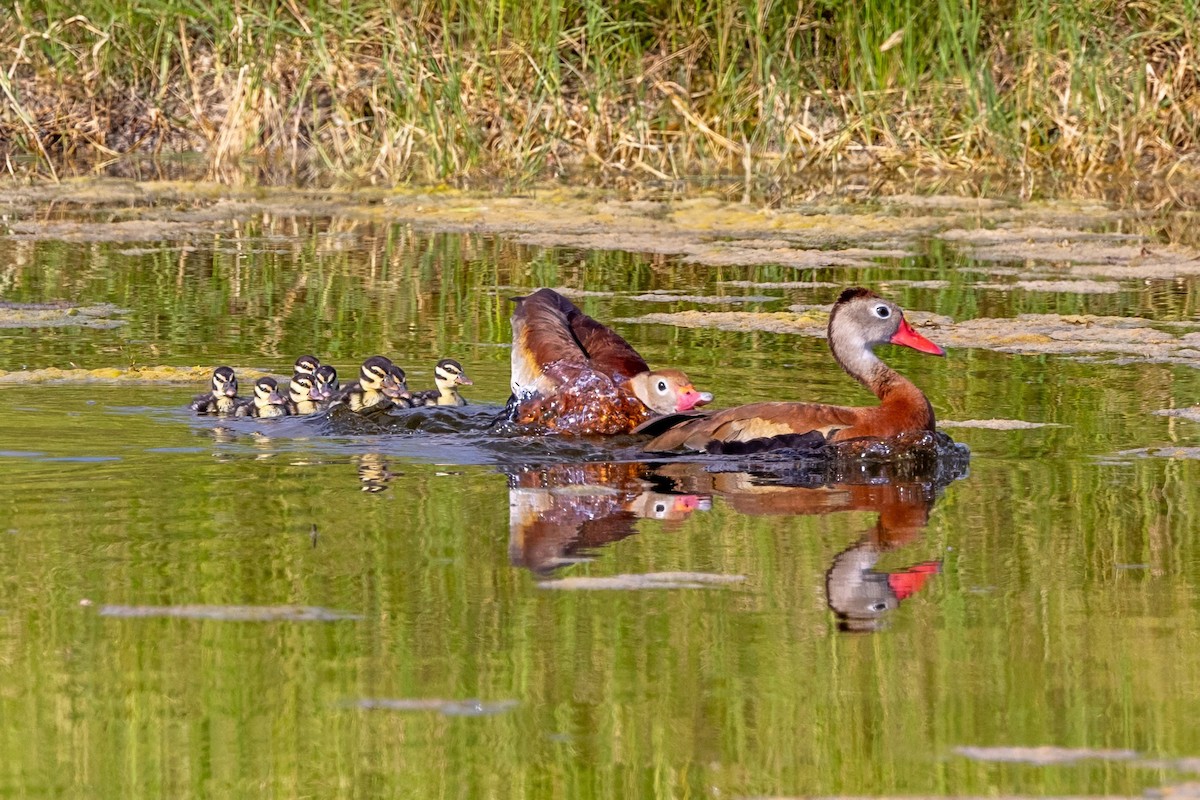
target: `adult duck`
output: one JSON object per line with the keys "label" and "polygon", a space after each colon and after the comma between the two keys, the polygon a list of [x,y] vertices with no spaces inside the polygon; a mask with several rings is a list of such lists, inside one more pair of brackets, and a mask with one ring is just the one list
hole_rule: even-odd
{"label": "adult duck", "polygon": [[526,297],[512,298],[517,305],[512,317],[512,397],[509,402],[509,417],[513,422],[554,432],[580,435],[627,433],[653,416],[688,411],[712,400],[712,394],[697,391],[683,371],[668,369],[653,371],[631,345],[611,329],[586,315],[567,299],[551,289],[541,289]]}
{"label": "adult duck", "polygon": [[844,290],[832,309],[828,325],[828,341],[835,360],[845,371],[877,395],[881,404],[870,407],[850,407],[794,402],[763,402],[744,405],[685,420],[655,437],[645,447],[646,451],[661,452],[680,450],[735,452],[758,449],[744,444],[754,442],[768,448],[773,440],[786,442],[799,436],[823,436],[826,441],[839,442],[863,437],[884,438],[915,431],[934,430],[936,417],[926,396],[909,380],[885,364],[872,352],[876,346],[889,343],[910,347],[924,353],[942,356],[945,351],[910,327],[899,306],[862,287]]}

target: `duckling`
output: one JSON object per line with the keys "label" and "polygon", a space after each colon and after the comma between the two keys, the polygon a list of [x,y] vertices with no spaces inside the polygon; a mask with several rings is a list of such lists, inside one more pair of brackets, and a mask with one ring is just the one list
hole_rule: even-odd
{"label": "duckling", "polygon": [[332,399],[339,391],[339,382],[336,369],[329,365],[321,365],[317,370],[315,376],[315,385],[311,394],[318,410],[323,410],[329,406]]}
{"label": "duckling", "polygon": [[384,394],[392,401],[395,406],[402,408],[413,408],[412,396],[406,384],[406,376],[404,370],[393,363],[389,370],[394,385],[390,388],[383,388]]}
{"label": "duckling", "polygon": [[321,361],[315,356],[308,353],[297,358],[294,364],[294,374],[314,376],[321,366]]}
{"label": "duckling", "polygon": [[464,406],[468,404],[457,389],[457,385],[472,385],[461,364],[453,359],[446,358],[439,361],[435,368],[435,379],[436,389],[426,390],[414,393],[410,401],[414,407],[423,406]]}
{"label": "duckling", "polygon": [[290,381],[287,408],[290,415],[305,415],[313,413],[319,410],[315,376],[296,372]]}
{"label": "duckling", "polygon": [[389,393],[399,394],[396,380],[392,372],[394,366],[388,357],[374,356],[364,361],[360,368],[359,379],[343,388],[336,401],[347,404],[352,411],[362,411],[391,402]]}
{"label": "duckling", "polygon": [[271,377],[262,377],[257,380],[254,387],[254,396],[237,407],[234,416],[268,418],[288,416],[287,400],[279,393],[277,382]]}
{"label": "duckling", "polygon": [[243,400],[237,397],[238,383],[233,369],[227,366],[221,366],[216,369],[212,375],[210,392],[196,396],[190,405],[190,409],[200,414],[208,414],[229,415],[234,413],[237,407]]}

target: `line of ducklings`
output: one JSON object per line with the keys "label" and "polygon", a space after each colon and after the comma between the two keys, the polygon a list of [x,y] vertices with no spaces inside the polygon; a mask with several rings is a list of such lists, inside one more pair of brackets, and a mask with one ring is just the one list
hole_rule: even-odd
{"label": "line of ducklings", "polygon": [[237,379],[233,369],[227,366],[218,367],[213,373],[209,392],[196,396],[189,408],[197,413],[227,416],[269,418],[316,413],[342,403],[355,412],[375,411],[393,407],[406,408],[429,406],[463,406],[468,404],[457,387],[472,384],[459,361],[447,358],[439,361],[434,370],[436,388],[415,392],[408,391],[405,371],[384,356],[373,356],[362,363],[357,381],[340,387],[336,368],[324,365],[314,355],[303,355],[295,361],[293,375],[284,394],[278,381],[266,376],[256,379],[251,397],[239,397]]}

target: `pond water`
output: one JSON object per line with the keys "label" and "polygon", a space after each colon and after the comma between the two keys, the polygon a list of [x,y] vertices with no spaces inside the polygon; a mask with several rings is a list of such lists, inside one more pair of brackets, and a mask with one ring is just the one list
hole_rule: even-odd
{"label": "pond water", "polygon": [[[429,232],[402,221],[316,213],[212,215],[216,228],[112,239],[28,234],[54,222],[125,220],[128,205],[17,205],[0,228],[0,301],[116,305],[117,327],[0,327],[0,367],[11,371],[0,385],[0,796],[707,797],[829,795],[1131,795],[1200,781],[1200,420],[1154,413],[1200,402],[1200,365],[1183,340],[1176,356],[1007,352],[986,345],[953,347],[944,361],[894,347],[880,353],[925,390],[950,436],[970,447],[970,464],[951,463],[932,476],[881,467],[833,469],[778,461],[643,460],[633,442],[498,441],[481,430],[508,395],[508,297],[542,285],[589,291],[579,305],[624,334],[653,364],[681,367],[722,406],[766,397],[865,404],[871,398],[837,368],[820,338],[752,329],[620,321],[666,312],[785,312],[792,306],[827,307],[842,286],[866,284],[902,304],[930,339],[975,319],[1041,314],[1135,317],[1174,337],[1200,331],[1200,278],[1186,274],[1142,280],[1101,275],[1100,292],[984,287],[1056,267],[1046,259],[992,260],[924,231],[895,252],[813,269],[770,263],[708,265],[684,256],[527,244],[497,232]],[[444,355],[460,359],[474,381],[466,411],[426,413],[416,430],[360,429],[310,420],[216,422],[185,410],[205,381],[78,379],[46,382],[39,370],[232,365],[284,374],[298,354],[313,351],[348,377],[365,356],[384,352],[406,368],[412,388],[432,386],[432,365]],[[1039,427],[983,428],[971,420],[1038,422]]]}

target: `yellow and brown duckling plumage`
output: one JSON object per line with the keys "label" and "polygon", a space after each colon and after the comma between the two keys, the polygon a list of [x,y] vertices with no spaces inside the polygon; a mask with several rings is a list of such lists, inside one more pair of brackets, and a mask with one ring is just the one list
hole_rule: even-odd
{"label": "yellow and brown duckling plumage", "polygon": [[294,362],[293,373],[302,375],[315,376],[322,365],[320,361],[316,356],[310,354],[306,354],[297,358]]}
{"label": "yellow and brown duckling plumage", "polygon": [[211,379],[211,387],[209,392],[196,396],[190,406],[191,410],[201,414],[207,414],[230,415],[235,413],[236,409],[244,400],[237,397],[238,385],[236,376],[232,368],[225,366],[220,366],[214,372]]}
{"label": "yellow and brown duckling plumage", "polygon": [[287,400],[278,392],[278,385],[274,378],[262,377],[255,382],[253,398],[238,406],[235,415],[252,417],[267,418],[288,416]]}
{"label": "yellow and brown duckling plumage", "polygon": [[412,395],[407,386],[405,373],[403,369],[393,363],[389,370],[393,385],[384,389],[384,393],[397,407],[406,408],[412,407]]}
{"label": "yellow and brown duckling plumage", "polygon": [[318,402],[319,397],[315,375],[296,373],[290,380],[287,407],[290,415],[305,415],[318,412],[321,408]]}
{"label": "yellow and brown duckling plumage", "polygon": [[457,360],[446,358],[438,362],[435,368],[435,384],[437,388],[413,393],[411,403],[414,407],[423,406],[464,406],[468,403],[459,392],[457,387],[461,385],[472,385],[472,380],[467,376],[463,367]]}
{"label": "yellow and brown duckling plumage", "polygon": [[336,369],[329,365],[321,365],[316,371],[314,378],[315,382],[312,394],[312,398],[316,405],[318,410],[323,410],[328,407],[333,399],[340,392],[340,387]]}
{"label": "yellow and brown duckling plumage", "polygon": [[383,356],[374,356],[364,361],[360,368],[358,380],[345,387],[336,401],[344,403],[353,411],[362,411],[375,408],[392,402],[393,397],[399,397],[401,392],[393,371],[394,366],[390,360]]}

